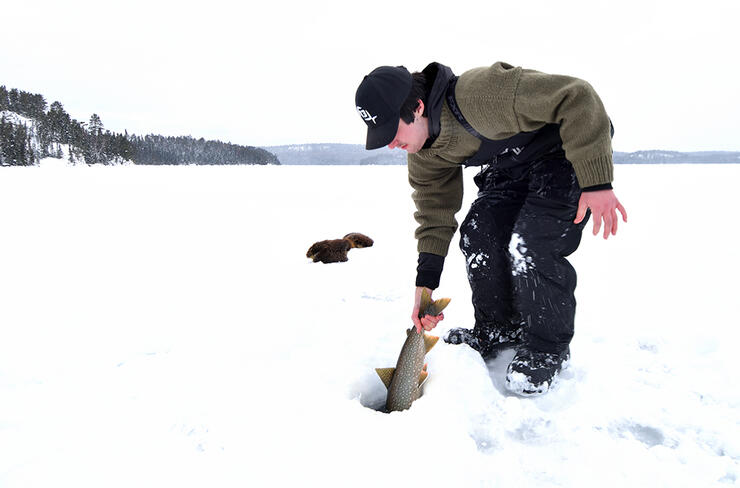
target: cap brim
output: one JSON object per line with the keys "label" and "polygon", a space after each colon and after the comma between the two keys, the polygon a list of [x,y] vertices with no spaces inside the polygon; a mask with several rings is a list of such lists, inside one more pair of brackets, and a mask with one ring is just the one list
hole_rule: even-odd
{"label": "cap brim", "polygon": [[391,120],[380,126],[367,128],[366,150],[374,150],[389,145],[395,138],[398,128],[398,124],[401,116]]}

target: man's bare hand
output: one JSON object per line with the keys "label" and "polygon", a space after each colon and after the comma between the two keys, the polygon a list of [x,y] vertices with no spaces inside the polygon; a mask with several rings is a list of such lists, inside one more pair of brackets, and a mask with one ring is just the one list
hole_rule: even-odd
{"label": "man's bare hand", "polygon": [[590,208],[594,220],[593,235],[598,235],[603,221],[604,225],[603,238],[607,239],[609,234],[614,235],[617,233],[618,224],[617,209],[621,213],[623,221],[627,223],[627,213],[612,190],[601,190],[590,192],[582,192],[579,202],[578,210],[574,223],[578,224],[583,220],[586,215],[588,209]]}
{"label": "man's bare hand", "polygon": [[[422,291],[425,287],[416,287],[413,311],[411,317],[417,332],[420,333],[422,328],[427,331],[431,331],[436,326],[439,321],[444,319],[444,315],[441,313],[436,316],[426,315],[420,319],[418,316],[419,314],[420,303]],[[432,290],[426,287],[431,299]]]}

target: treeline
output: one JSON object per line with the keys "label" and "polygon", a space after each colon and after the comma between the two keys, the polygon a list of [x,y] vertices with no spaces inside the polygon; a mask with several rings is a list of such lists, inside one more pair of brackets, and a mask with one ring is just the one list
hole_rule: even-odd
{"label": "treeline", "polygon": [[268,151],[258,148],[238,145],[189,137],[166,137],[158,135],[148,135],[143,137],[133,136],[127,138],[134,148],[135,162],[139,164],[165,165],[170,164],[203,164],[222,165],[245,164],[280,164],[277,157]]}
{"label": "treeline", "polygon": [[93,114],[88,122],[80,122],[70,117],[60,102],[56,101],[47,109],[47,104],[43,96],[0,86],[0,165],[35,165],[44,157],[61,158],[67,156],[72,163],[101,164],[117,164],[128,161],[138,164],[280,164],[276,156],[263,149],[189,137],[165,137],[157,135],[139,136],[112,132],[105,129],[101,119],[97,114]]}

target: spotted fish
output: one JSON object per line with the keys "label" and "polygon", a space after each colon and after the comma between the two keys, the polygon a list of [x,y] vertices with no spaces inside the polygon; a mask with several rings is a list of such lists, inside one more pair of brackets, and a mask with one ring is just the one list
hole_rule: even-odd
{"label": "spotted fish", "polygon": [[[428,377],[427,366],[424,362],[424,356],[438,341],[439,337],[417,332],[414,325],[406,331],[407,337],[400,354],[395,368],[376,368],[376,371],[388,390],[386,408],[388,412],[410,409],[411,403],[421,396],[423,385]],[[428,292],[423,289],[420,305],[420,318],[425,315],[438,316],[450,302],[450,298],[439,299],[433,302]]]}

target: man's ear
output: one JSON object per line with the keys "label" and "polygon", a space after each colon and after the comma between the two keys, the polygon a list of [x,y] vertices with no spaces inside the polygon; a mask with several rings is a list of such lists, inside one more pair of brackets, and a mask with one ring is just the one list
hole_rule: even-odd
{"label": "man's ear", "polygon": [[420,99],[418,99],[418,104],[419,104],[417,108],[414,112],[415,118],[416,119],[420,118],[423,115],[425,106],[424,107],[424,102]]}

